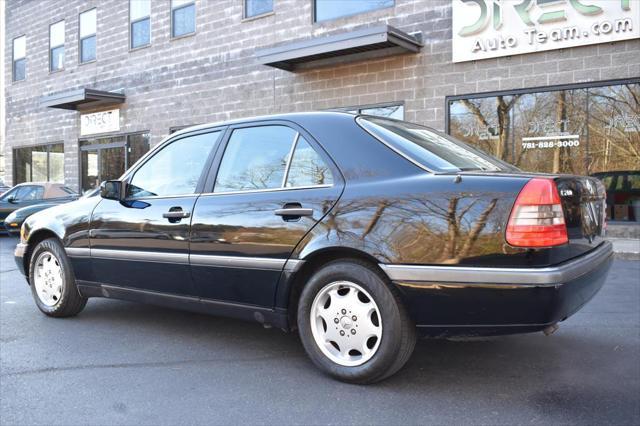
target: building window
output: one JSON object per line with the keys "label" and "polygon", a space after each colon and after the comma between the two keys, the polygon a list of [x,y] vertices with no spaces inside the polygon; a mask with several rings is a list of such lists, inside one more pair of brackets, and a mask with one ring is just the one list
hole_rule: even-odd
{"label": "building window", "polygon": [[13,39],[13,81],[20,81],[26,79],[26,37],[24,36]]}
{"label": "building window", "polygon": [[65,49],[64,45],[65,41],[65,21],[60,21],[50,26],[50,38],[49,65],[49,69],[51,72],[61,70],[64,68]]}
{"label": "building window", "polygon": [[14,165],[14,184],[26,182],[40,182],[47,181],[61,183],[64,181],[64,146],[61,142],[60,144],[43,145],[21,148],[15,148],[13,151]]}
{"label": "building window", "polygon": [[334,110],[339,111],[348,112],[356,114],[362,114],[395,119],[402,120],[404,119],[404,104],[389,104],[385,105],[375,105],[358,107],[354,107],[340,108]]}
{"label": "building window", "polygon": [[354,15],[374,10],[386,8],[394,6],[396,0],[351,0],[347,1],[341,0],[314,0],[314,22],[326,21],[342,17]]}
{"label": "building window", "polygon": [[130,48],[133,49],[149,45],[150,43],[150,0],[130,0]]}
{"label": "building window", "polygon": [[194,0],[171,0],[171,19],[172,37],[178,37],[194,33],[195,31],[195,5]]}
{"label": "building window", "polygon": [[249,18],[259,16],[273,11],[273,0],[244,0],[244,18]]}
{"label": "building window", "polygon": [[97,21],[96,17],[97,9],[94,8],[80,14],[79,25],[80,62],[83,63],[90,62],[96,60],[96,39]]}
{"label": "building window", "polygon": [[[635,79],[627,82],[615,84],[580,85],[557,89],[551,87],[542,91],[523,91],[501,92],[488,96],[456,96],[448,99],[448,131],[452,135],[526,171],[598,176],[611,185],[607,188],[609,219],[640,221],[640,184],[631,182],[640,182],[640,80]],[[618,189],[614,188],[613,180],[623,183]]]}

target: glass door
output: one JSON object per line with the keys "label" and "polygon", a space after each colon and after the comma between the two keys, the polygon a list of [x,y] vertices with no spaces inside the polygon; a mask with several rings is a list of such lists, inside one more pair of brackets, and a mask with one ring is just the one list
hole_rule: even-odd
{"label": "glass door", "polygon": [[145,153],[149,150],[149,138],[148,133],[106,138],[102,138],[80,141],[81,165],[81,187],[83,192],[96,188],[102,181],[117,179]]}
{"label": "glass door", "polygon": [[125,172],[125,146],[114,146],[102,147],[91,146],[86,148],[81,148],[82,174],[81,178],[82,182],[82,191],[84,192],[96,188],[102,181],[116,179]]}

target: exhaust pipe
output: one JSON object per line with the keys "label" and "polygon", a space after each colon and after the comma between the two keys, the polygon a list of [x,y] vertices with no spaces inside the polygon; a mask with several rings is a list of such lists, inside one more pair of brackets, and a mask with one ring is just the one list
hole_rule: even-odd
{"label": "exhaust pipe", "polygon": [[555,332],[559,329],[559,325],[556,323],[553,324],[543,329],[542,332],[543,332],[545,336],[549,336]]}

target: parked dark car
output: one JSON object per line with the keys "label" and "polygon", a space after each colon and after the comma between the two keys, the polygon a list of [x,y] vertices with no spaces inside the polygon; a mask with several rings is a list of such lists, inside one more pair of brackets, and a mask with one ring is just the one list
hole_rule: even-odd
{"label": "parked dark car", "polygon": [[298,329],[303,344],[312,361],[325,372],[346,382],[369,383],[384,379],[402,367],[412,354],[416,335],[437,336],[484,335],[550,331],[590,300],[601,287],[612,261],[612,246],[602,238],[604,219],[604,187],[594,178],[526,173],[436,131],[401,121],[333,112],[279,115],[189,128],[171,136],[144,157],[119,180],[103,183],[100,197],[83,199],[30,216],[23,226],[15,260],[27,276],[37,307],[48,316],[63,317],[79,314],[91,296],[124,299],[246,319],[288,330]]}
{"label": "parked dark car", "polygon": [[[29,182],[27,183],[18,184],[0,196],[0,229],[5,229],[10,233],[18,233],[23,220],[29,215],[34,213],[56,205],[72,201],[78,198],[78,194],[76,192],[62,184],[46,182]],[[22,209],[21,213],[8,217],[14,212],[19,209]]]}
{"label": "parked dark car", "polygon": [[[17,209],[10,213],[4,220],[5,229],[9,235],[16,236],[19,234],[22,224],[28,217],[35,213],[63,203],[73,201],[79,198],[75,192],[72,196],[65,198],[49,200],[45,200],[46,202],[31,205]],[[82,197],[96,196],[99,192],[99,187],[82,195]]]}
{"label": "parked dark car", "polygon": [[607,171],[591,175],[603,181],[606,190],[608,211],[607,215],[609,219],[627,221],[625,220],[640,222],[640,171]]}

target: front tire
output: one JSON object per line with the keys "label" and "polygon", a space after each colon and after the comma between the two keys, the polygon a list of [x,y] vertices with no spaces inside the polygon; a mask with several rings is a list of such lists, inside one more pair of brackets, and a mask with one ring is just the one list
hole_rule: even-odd
{"label": "front tire", "polygon": [[415,329],[395,289],[390,286],[385,276],[367,263],[356,260],[340,260],[329,263],[317,271],[303,289],[298,307],[297,318],[300,337],[307,353],[316,366],[329,375],[345,382],[365,384],[383,380],[398,371],[408,360],[414,348],[416,339]]}
{"label": "front tire", "polygon": [[50,238],[42,241],[36,245],[31,256],[29,271],[29,281],[32,293],[37,306],[44,314],[54,317],[65,317],[74,316],[81,312],[86,305],[87,299],[80,294],[77,288],[71,264],[63,247],[57,239]]}

